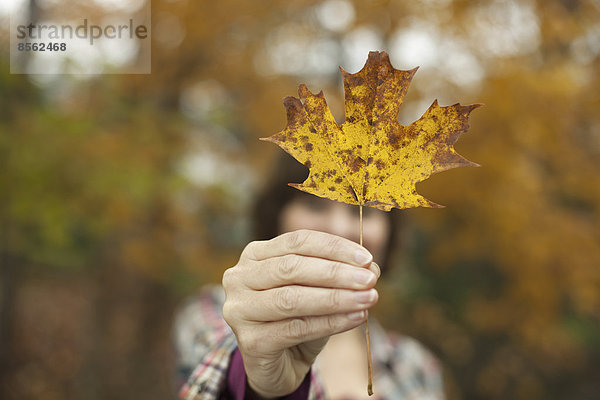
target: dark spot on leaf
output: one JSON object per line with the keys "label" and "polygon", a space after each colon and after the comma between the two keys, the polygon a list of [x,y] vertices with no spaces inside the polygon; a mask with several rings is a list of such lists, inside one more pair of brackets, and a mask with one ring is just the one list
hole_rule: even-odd
{"label": "dark spot on leaf", "polygon": [[316,132],[315,128],[311,126],[309,130],[310,130],[311,133],[316,133]]}
{"label": "dark spot on leaf", "polygon": [[357,157],[353,158],[355,159],[350,160],[349,166],[351,170],[353,173],[357,173],[362,167],[364,165],[364,161],[361,159]]}
{"label": "dark spot on leaf", "polygon": [[351,186],[346,186],[345,188],[346,190],[352,197],[355,201],[358,201],[358,199],[355,192],[354,191]]}
{"label": "dark spot on leaf", "polygon": [[329,187],[328,190],[331,191],[335,191],[336,190],[335,187],[331,186],[333,187]]}
{"label": "dark spot on leaf", "polygon": [[309,152],[313,150],[313,146],[312,143],[306,143],[304,147],[306,151],[310,151]]}
{"label": "dark spot on leaf", "polygon": [[349,76],[348,79],[348,83],[350,86],[354,86],[354,87],[362,85],[364,81],[362,77],[359,75],[355,76]]}
{"label": "dark spot on leaf", "polygon": [[335,183],[339,183],[338,184],[342,182],[344,180],[340,177],[339,177],[335,179]]}
{"label": "dark spot on leaf", "polygon": [[319,126],[323,124],[323,115],[320,113],[316,113],[314,114],[313,115],[314,120],[313,123],[314,125]]}
{"label": "dark spot on leaf", "polygon": [[312,165],[311,161],[309,160],[307,160],[304,164],[306,167],[310,169]]}

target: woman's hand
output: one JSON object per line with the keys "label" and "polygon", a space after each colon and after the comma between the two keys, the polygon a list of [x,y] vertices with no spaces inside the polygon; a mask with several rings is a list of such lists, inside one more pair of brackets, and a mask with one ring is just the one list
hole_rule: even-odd
{"label": "woman's hand", "polygon": [[293,392],[301,383],[315,359],[326,343],[329,336],[358,326],[366,320],[366,311],[377,302],[378,296],[374,288],[380,273],[369,252],[358,244],[340,237],[316,231],[300,230],[281,235],[269,241],[252,242],[246,246],[237,265],[227,270],[222,278],[226,299],[223,309],[224,318],[234,331],[243,359],[249,386],[262,397],[279,397]]}

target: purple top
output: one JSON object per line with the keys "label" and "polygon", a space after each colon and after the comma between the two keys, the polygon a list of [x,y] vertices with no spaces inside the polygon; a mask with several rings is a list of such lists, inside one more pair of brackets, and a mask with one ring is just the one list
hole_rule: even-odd
{"label": "purple top", "polygon": [[[238,348],[232,354],[231,362],[227,374],[227,386],[224,394],[220,396],[219,400],[231,400],[258,399],[248,387],[245,370],[242,357]],[[310,372],[309,372],[299,387],[292,394],[278,398],[282,400],[307,400],[310,386]]]}

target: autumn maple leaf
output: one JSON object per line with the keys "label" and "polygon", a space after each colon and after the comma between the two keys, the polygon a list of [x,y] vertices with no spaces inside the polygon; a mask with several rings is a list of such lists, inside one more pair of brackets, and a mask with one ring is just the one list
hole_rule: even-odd
{"label": "autumn maple leaf", "polygon": [[442,207],[417,193],[415,185],[429,177],[434,173],[462,166],[478,166],[457,154],[453,147],[460,134],[468,129],[468,117],[471,111],[482,104],[441,106],[435,101],[420,119],[407,126],[401,125],[398,121],[399,108],[417,68],[406,71],[394,69],[386,52],[370,52],[365,66],[356,74],[349,74],[340,67],[344,82],[345,100],[345,122],[339,127],[327,105],[322,91],[316,95],[310,92],[304,84],[299,85],[299,98],[287,97],[283,101],[287,111],[287,125],[284,130],[263,140],[274,142],[310,169],[310,174],[303,183],[290,185],[311,194],[350,204],[373,207],[387,211],[392,208],[429,207]]}

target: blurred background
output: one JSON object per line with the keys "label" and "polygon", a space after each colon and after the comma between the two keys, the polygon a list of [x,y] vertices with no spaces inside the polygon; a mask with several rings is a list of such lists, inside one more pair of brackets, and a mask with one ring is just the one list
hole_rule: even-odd
{"label": "blurred background", "polygon": [[[152,0],[152,75],[10,75],[8,17],[15,4],[25,2],[38,21],[63,10],[131,12],[144,1],[1,0],[0,15],[0,399],[167,399],[176,396],[170,321],[178,304],[204,284],[218,282],[250,237],[249,207],[281,149],[257,139],[280,131],[287,122],[281,98],[296,94],[298,83],[306,83],[314,93],[322,89],[339,123],[343,122],[343,93],[338,65],[353,73],[362,67],[370,50],[387,50],[396,69],[419,68],[402,107],[400,122],[410,124],[437,98],[441,105],[486,103],[470,116],[471,128],[456,144],[457,151],[483,168],[458,169],[438,174],[417,187],[424,196],[448,208],[395,211],[404,215],[404,250],[396,256],[396,269],[380,287],[381,300],[375,311],[389,327],[413,336],[428,346],[445,364],[449,399],[599,399],[600,391],[600,1],[595,0],[243,1]],[[122,49],[123,58],[100,53],[52,66],[58,72],[101,72],[112,63],[135,62],[135,49]]]}

